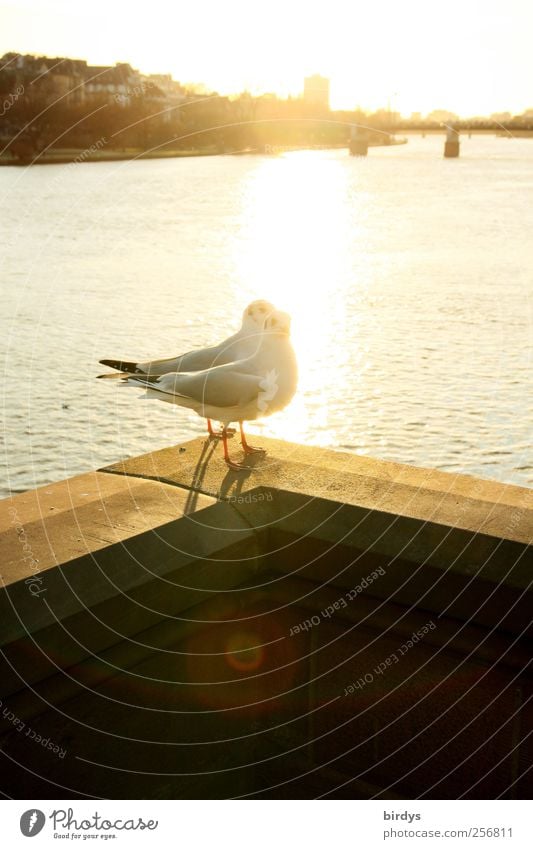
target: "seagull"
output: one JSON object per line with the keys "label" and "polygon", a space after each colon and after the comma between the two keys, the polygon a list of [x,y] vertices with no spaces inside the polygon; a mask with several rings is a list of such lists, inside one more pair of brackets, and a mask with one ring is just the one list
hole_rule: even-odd
{"label": "seagull", "polygon": [[161,375],[124,374],[122,379],[129,385],[145,388],[148,397],[191,409],[204,418],[219,420],[223,425],[221,433],[224,450],[224,460],[230,469],[237,471],[248,468],[230,459],[227,445],[228,425],[232,422],[239,422],[242,445],[245,455],[265,451],[248,444],[242,423],[267,416],[284,409],[292,399],[297,389],[297,368],[296,357],[290,339],[290,316],[286,313],[274,310],[266,319],[257,350],[252,355],[240,360],[194,372],[173,372]]}
{"label": "seagull", "polygon": [[[100,364],[105,365],[118,371],[98,376],[102,378],[121,378],[125,373],[157,376],[171,373],[196,372],[250,357],[257,350],[266,317],[276,309],[270,302],[261,299],[252,302],[244,311],[240,330],[229,337],[218,345],[194,350],[171,358],[140,362],[106,359],[99,360]],[[209,437],[221,438],[223,433],[214,431],[210,418],[207,418],[207,426]],[[228,433],[235,432],[230,429]]]}

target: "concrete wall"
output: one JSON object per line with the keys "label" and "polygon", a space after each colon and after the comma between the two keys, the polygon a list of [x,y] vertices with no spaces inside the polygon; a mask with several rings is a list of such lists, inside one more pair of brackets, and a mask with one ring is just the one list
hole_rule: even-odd
{"label": "concrete wall", "polygon": [[2,695],[0,745],[9,764],[4,791],[15,797],[211,797],[256,796],[384,798],[526,797],[531,764],[531,555],[533,491],[517,487],[269,440],[267,457],[252,457],[249,474],[227,471],[218,444],[195,440],[0,502]]}

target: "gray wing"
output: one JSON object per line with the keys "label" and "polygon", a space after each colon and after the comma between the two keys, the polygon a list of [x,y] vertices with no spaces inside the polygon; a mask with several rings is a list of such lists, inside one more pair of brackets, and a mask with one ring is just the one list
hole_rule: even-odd
{"label": "gray wing", "polygon": [[153,390],[167,394],[189,398],[201,405],[223,408],[228,407],[242,406],[255,400],[261,391],[261,383],[265,380],[262,376],[244,373],[228,366],[195,373],[176,373],[166,374],[152,381],[143,381],[142,376],[130,378],[129,382],[142,385]]}
{"label": "gray wing", "polygon": [[162,375],[172,372],[193,372],[207,369],[213,366],[213,363],[216,357],[216,348],[209,348],[190,351],[177,357],[172,358],[149,361],[137,364],[139,369],[149,375]]}
{"label": "gray wing", "polygon": [[138,368],[148,375],[161,375],[173,372],[198,372],[235,360],[235,346],[236,336],[232,336],[219,345],[190,351],[176,357],[143,362],[138,364]]}

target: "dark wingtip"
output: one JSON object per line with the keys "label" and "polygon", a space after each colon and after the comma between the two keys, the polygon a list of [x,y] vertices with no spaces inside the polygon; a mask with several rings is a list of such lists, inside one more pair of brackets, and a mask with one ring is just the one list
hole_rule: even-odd
{"label": "dark wingtip", "polygon": [[160,382],[161,375],[152,375],[141,373],[132,378],[130,378],[130,382],[134,383],[138,383],[141,385],[154,384]]}
{"label": "dark wingtip", "polygon": [[137,364],[133,362],[129,362],[109,359],[103,359],[99,361],[99,363],[108,367],[115,369],[119,371],[128,373],[133,374],[137,372]]}

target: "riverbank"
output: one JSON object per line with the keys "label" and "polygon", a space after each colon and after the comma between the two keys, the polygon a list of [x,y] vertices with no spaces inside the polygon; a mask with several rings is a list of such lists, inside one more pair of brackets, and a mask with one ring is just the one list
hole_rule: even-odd
{"label": "riverbank", "polygon": [[151,152],[136,148],[129,148],[124,150],[108,151],[97,150],[91,151],[79,149],[59,149],[49,151],[41,155],[36,154],[33,160],[22,160],[7,152],[0,156],[0,165],[24,166],[33,165],[84,163],[89,162],[102,162],[143,159],[166,159],[171,158],[211,156],[221,153],[216,149],[198,150],[172,150]]}
{"label": "riverbank", "polygon": [[[84,163],[147,159],[162,159],[215,156],[220,155],[275,155],[295,151],[305,151],[347,149],[345,144],[337,145],[304,145],[296,146],[266,145],[254,148],[250,147],[240,150],[226,150],[214,147],[205,149],[145,151],[139,148],[128,148],[114,151],[99,149],[56,149],[50,150],[40,155],[36,153],[33,159],[29,158],[22,159],[6,151],[0,157],[0,165],[23,166],[34,165]],[[370,141],[368,147],[386,147],[406,144],[408,140],[404,138],[394,138],[384,142]]]}

